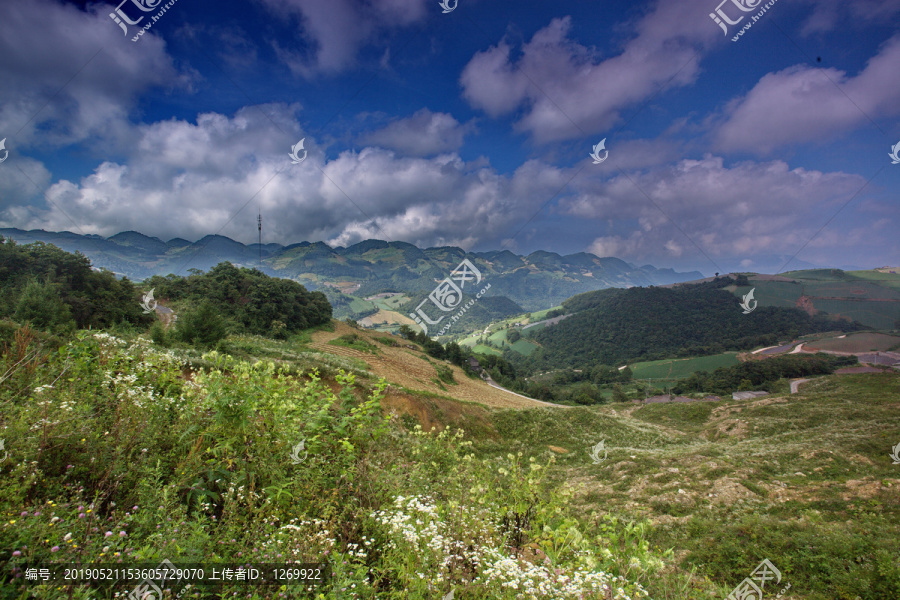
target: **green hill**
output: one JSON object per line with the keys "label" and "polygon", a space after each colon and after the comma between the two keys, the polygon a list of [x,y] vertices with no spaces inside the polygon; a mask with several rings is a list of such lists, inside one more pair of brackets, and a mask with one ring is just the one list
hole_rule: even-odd
{"label": "green hill", "polygon": [[762,307],[798,307],[811,314],[826,313],[834,316],[847,318],[877,329],[893,329],[900,321],[900,275],[873,271],[846,272],[835,269],[822,269],[788,272],[776,277],[765,275],[750,275],[748,284],[733,289],[739,297],[755,287],[754,297]]}
{"label": "green hill", "polygon": [[861,329],[861,325],[820,315],[813,317],[796,308],[759,307],[750,314],[743,314],[733,294],[722,289],[731,280],[723,278],[711,282],[663,288],[610,289],[579,295],[563,303],[563,310],[571,316],[528,337],[541,345],[541,349],[533,353],[526,364],[534,368],[591,367],[597,364],[615,365],[633,359],[657,360],[662,358],[717,354],[729,350],[739,350],[774,344],[777,340],[810,333],[835,330],[850,331]]}
{"label": "green hill", "polygon": [[[1,234],[22,243],[41,241],[54,244],[69,252],[81,251],[97,267],[140,281],[155,275],[184,275],[192,269],[209,270],[223,262],[230,262],[237,267],[255,268],[270,276],[291,279],[303,283],[309,290],[326,292],[337,287],[354,287],[353,298],[363,298],[391,290],[423,298],[464,259],[470,260],[492,287],[485,298],[508,299],[508,306],[520,306],[519,312],[539,310],[579,293],[609,287],[668,284],[702,277],[699,272],[679,273],[646,265],[638,267],[615,258],[579,253],[568,255],[540,251],[523,257],[509,252],[468,252],[452,246],[421,249],[409,243],[366,240],[348,247],[331,247],[322,242],[302,242],[285,246],[279,244],[245,245],[223,236],[207,236],[193,243],[178,239],[166,242],[131,231],[106,238],[38,230],[0,229]],[[361,318],[371,309],[331,296],[337,318]],[[468,319],[482,327],[508,309],[496,304],[481,313],[469,314]],[[408,304],[403,307],[403,314],[410,312]],[[468,324],[454,328],[459,333]]]}

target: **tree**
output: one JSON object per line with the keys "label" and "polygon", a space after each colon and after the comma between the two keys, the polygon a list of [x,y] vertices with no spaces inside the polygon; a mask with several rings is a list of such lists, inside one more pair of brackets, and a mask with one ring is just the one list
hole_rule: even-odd
{"label": "tree", "polygon": [[193,345],[204,347],[212,347],[227,336],[227,328],[225,320],[215,308],[209,303],[203,303],[199,307],[187,311],[180,316],[176,332],[181,341]]}
{"label": "tree", "polygon": [[150,336],[152,341],[156,344],[163,347],[168,346],[168,337],[162,324],[158,320],[154,322],[149,331]]}
{"label": "tree", "polygon": [[34,328],[51,331],[55,333],[68,329],[75,328],[68,308],[62,301],[56,289],[47,277],[43,283],[33,280],[28,282],[17,303],[14,316],[17,321],[30,324]]}

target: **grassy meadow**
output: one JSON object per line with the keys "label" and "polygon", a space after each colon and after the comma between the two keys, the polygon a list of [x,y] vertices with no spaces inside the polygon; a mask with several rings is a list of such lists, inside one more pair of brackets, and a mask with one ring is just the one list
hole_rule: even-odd
{"label": "grassy meadow", "polygon": [[[253,336],[231,336],[214,352],[160,347],[134,332],[80,332],[68,342],[7,324],[1,329],[0,390],[2,437],[9,457],[0,464],[0,559],[11,565],[59,562],[181,563],[323,561],[332,569],[328,582],[310,591],[298,583],[277,588],[170,589],[163,598],[447,598],[547,598],[695,600],[722,599],[766,558],[781,571],[786,600],[883,600],[900,597],[900,469],[887,454],[900,440],[900,373],[823,377],[803,385],[802,393],[741,401],[662,405],[611,404],[574,408],[499,409],[453,398],[459,385],[446,384],[440,394],[399,387],[372,377],[370,364],[390,349],[383,335],[364,332],[313,348],[310,331],[279,341]],[[99,589],[6,581],[0,588],[0,599],[123,598],[131,588]],[[606,452],[595,461],[588,451],[602,440]],[[411,349],[396,352],[422,364]]]}
{"label": "grassy meadow", "polygon": [[629,365],[633,373],[635,379],[648,379],[674,381],[688,376],[698,371],[706,371],[711,372],[720,367],[726,367],[738,364],[737,352],[726,352],[717,355],[679,359],[671,359],[641,362]]}

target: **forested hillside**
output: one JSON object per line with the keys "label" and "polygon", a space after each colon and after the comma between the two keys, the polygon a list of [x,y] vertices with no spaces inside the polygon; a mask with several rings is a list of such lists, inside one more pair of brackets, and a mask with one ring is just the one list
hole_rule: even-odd
{"label": "forested hillside", "polygon": [[91,328],[106,328],[123,322],[147,326],[153,319],[143,314],[137,301],[138,293],[128,278],[118,279],[110,271],[94,271],[88,258],[79,253],[71,254],[51,245],[38,242],[26,245],[18,245],[12,240],[0,237],[0,318],[8,318],[56,333]]}
{"label": "forested hillside", "polygon": [[332,307],[322,292],[308,292],[304,286],[290,280],[270,277],[255,269],[238,268],[229,263],[221,263],[206,273],[195,271],[188,277],[171,276],[153,276],[144,285],[155,290],[156,297],[190,305],[210,305],[240,332],[279,337],[331,321]]}
{"label": "forested hillside", "polygon": [[542,347],[527,358],[518,359],[517,363],[533,368],[588,367],[598,364],[614,365],[632,359],[653,360],[671,356],[703,355],[773,344],[780,339],[829,330],[853,331],[866,328],[857,323],[820,316],[811,317],[800,309],[790,308],[760,307],[746,316],[740,309],[734,295],[720,288],[732,282],[730,278],[720,278],[711,282],[666,288],[607,289],[578,295],[563,303],[564,313],[574,313],[570,317],[531,335]]}

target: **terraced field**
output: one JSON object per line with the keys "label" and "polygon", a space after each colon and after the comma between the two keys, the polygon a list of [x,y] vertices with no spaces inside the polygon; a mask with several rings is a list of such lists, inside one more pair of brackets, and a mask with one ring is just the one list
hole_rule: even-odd
{"label": "terraced field", "polygon": [[844,337],[830,338],[804,344],[804,350],[809,351],[824,350],[824,351],[847,352],[887,351],[900,345],[900,337],[877,333],[865,333],[849,334]]}
{"label": "terraced field", "polygon": [[736,352],[727,352],[721,354],[703,357],[694,357],[682,359],[672,359],[642,362],[630,365],[635,379],[649,379],[674,381],[688,376],[698,371],[706,371],[711,372],[720,367],[732,366],[739,363]]}
{"label": "terraced field", "polygon": [[854,271],[850,273],[851,276],[866,281],[874,282],[882,286],[888,287],[893,289],[900,290],[900,274],[884,273],[872,270],[868,270],[866,271]]}
{"label": "terraced field", "polygon": [[893,289],[894,282],[889,279],[881,280],[873,276],[871,281],[845,274],[837,278],[831,275],[832,271],[804,271],[795,273],[793,281],[776,281],[764,276],[750,278],[751,285],[735,288],[734,294],[740,296],[755,288],[755,297],[761,306],[796,307],[824,312],[834,315],[849,318],[878,329],[891,329],[900,317],[900,287]]}
{"label": "terraced field", "polygon": [[368,326],[379,325],[386,322],[390,325],[405,325],[415,326],[415,322],[411,319],[398,312],[380,309],[377,313],[359,320],[359,323],[364,326]]}

